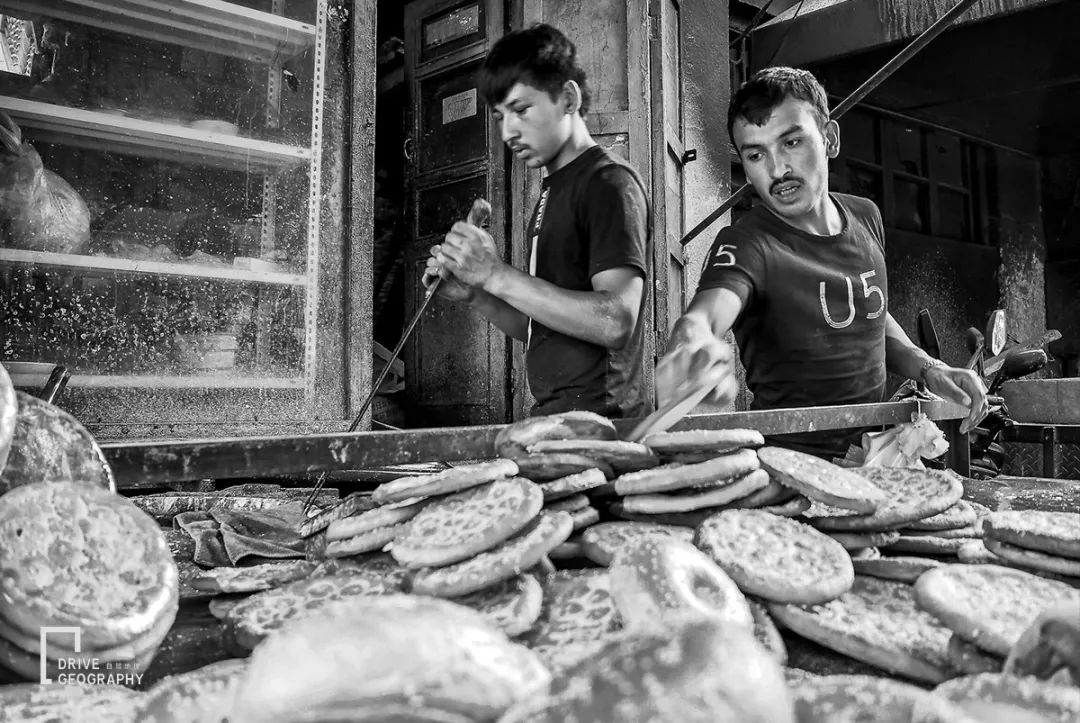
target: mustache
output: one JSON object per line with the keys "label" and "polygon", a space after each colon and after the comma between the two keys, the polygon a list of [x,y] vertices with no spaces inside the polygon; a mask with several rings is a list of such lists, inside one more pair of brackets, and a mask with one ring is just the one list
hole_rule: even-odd
{"label": "mustache", "polygon": [[791,176],[789,176],[782,179],[773,182],[770,186],[769,190],[770,194],[775,192],[778,186],[782,184],[792,182],[796,182],[805,185],[802,178]]}

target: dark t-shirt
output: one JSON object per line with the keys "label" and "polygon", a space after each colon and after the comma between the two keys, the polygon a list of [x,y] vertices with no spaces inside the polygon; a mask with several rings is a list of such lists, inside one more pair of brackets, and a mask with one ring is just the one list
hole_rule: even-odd
{"label": "dark t-shirt", "polygon": [[[754,400],[751,408],[759,409],[881,402],[885,384],[885,327],[888,299],[883,226],[878,208],[868,199],[831,193],[843,220],[842,232],[834,236],[819,236],[797,229],[763,207],[756,207],[733,225],[720,232],[706,260],[698,289],[728,288],[742,299],[745,305],[733,328]],[[861,430],[777,436],[776,443],[825,456],[843,456],[850,443],[858,444]]]}
{"label": "dark t-shirt", "polygon": [[[591,277],[600,272],[622,266],[634,267],[645,277],[649,224],[647,200],[643,184],[634,170],[596,145],[544,179],[541,197],[529,223],[530,253],[530,274],[572,291],[592,291]],[[637,416],[648,410],[641,377],[645,293],[644,289],[638,322],[628,343],[621,349],[613,350],[557,332],[535,321],[531,323],[527,359],[528,382],[536,402],[531,414],[548,414],[575,409],[589,410],[611,417]]]}

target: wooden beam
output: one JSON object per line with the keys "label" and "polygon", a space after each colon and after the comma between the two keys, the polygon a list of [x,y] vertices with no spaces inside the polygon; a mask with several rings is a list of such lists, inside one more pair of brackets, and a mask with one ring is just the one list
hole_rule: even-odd
{"label": "wooden beam", "polygon": [[[436,461],[450,461],[493,457],[495,437],[505,424],[379,432],[365,432],[313,435],[190,440],[171,442],[106,443],[100,446],[114,473],[119,489],[158,487],[171,482],[206,479],[247,478],[296,475],[332,470],[345,470]],[[758,429],[763,435],[909,423],[912,412],[921,411],[933,420],[958,419],[966,415],[966,409],[950,402],[905,402],[753,411],[689,416],[675,425],[674,430],[746,428]],[[616,430],[625,435],[640,419],[616,420]]]}

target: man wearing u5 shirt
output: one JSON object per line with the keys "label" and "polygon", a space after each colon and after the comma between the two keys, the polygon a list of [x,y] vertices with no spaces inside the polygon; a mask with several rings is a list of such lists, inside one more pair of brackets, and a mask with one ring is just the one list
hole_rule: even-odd
{"label": "man wearing u5 shirt", "polygon": [[[732,226],[721,230],[706,260],[697,293],[683,316],[674,325],[666,355],[657,367],[658,404],[664,405],[680,382],[718,366],[725,374],[709,400],[720,404],[734,397],[733,352],[722,338],[733,329],[754,398],[753,407],[760,409],[882,402],[887,370],[924,381],[930,391],[970,408],[960,431],[970,431],[988,412],[983,382],[972,371],[949,367],[916,347],[889,313],[882,216],[871,200],[828,191],[828,159],[837,156],[840,140],[838,123],[829,119],[825,91],[810,72],[777,66],[760,71],[739,89],[729,106],[728,129],[746,174],[761,203]],[[783,435],[770,442],[826,457],[843,457],[850,443],[858,444],[863,429]]]}

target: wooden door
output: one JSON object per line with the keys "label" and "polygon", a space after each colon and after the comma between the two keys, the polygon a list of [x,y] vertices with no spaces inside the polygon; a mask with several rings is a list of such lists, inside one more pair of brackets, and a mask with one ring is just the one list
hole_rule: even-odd
{"label": "wooden door", "polygon": [[[475,77],[484,56],[504,28],[502,0],[418,0],[405,7],[406,77],[410,92],[406,154],[410,228],[413,233],[407,249],[406,318],[411,318],[424,297],[421,275],[431,246],[439,242],[455,221],[464,219],[474,199],[485,196],[494,207],[489,229],[506,258],[505,156],[496,125],[478,93]],[[432,301],[405,348],[406,388],[421,426],[500,423],[506,421],[509,390],[507,362],[508,341],[502,332],[468,307],[437,298]]]}
{"label": "wooden door", "polygon": [[684,145],[685,132],[683,112],[682,9],[680,0],[650,0],[650,34],[652,123],[654,236],[656,347],[657,355],[663,354],[670,329],[685,308],[687,298],[686,279],[686,257],[680,242],[684,228],[684,165],[693,155],[693,150],[688,154]]}

